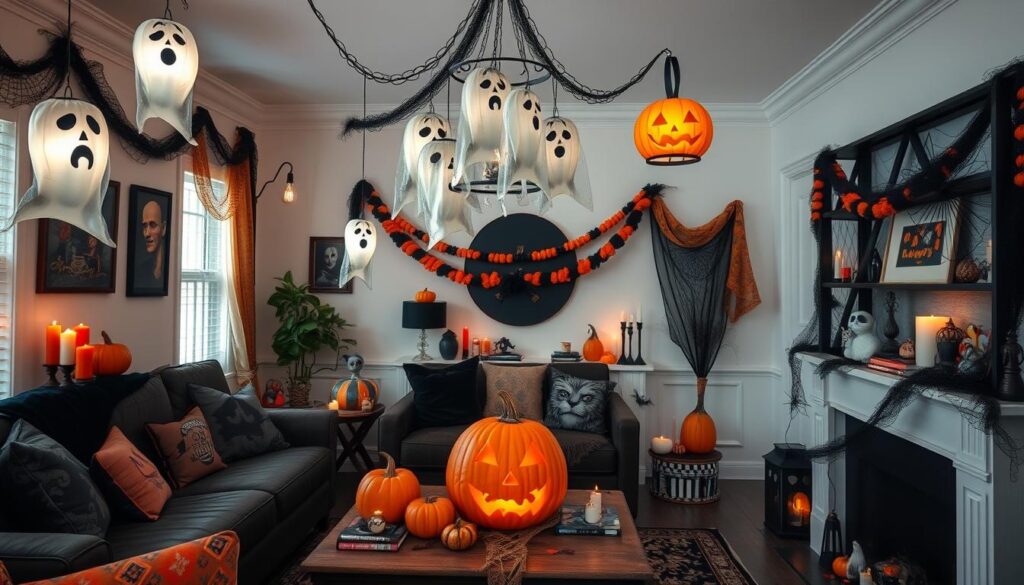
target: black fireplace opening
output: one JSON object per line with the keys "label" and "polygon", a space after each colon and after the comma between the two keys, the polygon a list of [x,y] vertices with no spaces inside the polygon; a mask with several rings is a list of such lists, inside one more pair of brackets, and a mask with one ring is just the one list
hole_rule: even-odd
{"label": "black fireplace opening", "polygon": [[860,543],[868,560],[874,562],[898,555],[923,567],[931,585],[956,584],[956,502],[955,471],[951,460],[878,428],[871,427],[852,417],[846,416],[846,434],[858,438],[849,444],[846,453],[846,534],[848,551],[854,539]]}

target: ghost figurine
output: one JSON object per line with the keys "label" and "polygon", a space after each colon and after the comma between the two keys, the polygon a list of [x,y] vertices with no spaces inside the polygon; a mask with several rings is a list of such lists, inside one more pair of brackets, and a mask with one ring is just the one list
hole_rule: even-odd
{"label": "ghost figurine", "polygon": [[452,186],[452,179],[454,168],[454,159],[455,143],[449,139],[430,142],[422,149],[418,163],[417,178],[417,188],[424,206],[424,219],[431,249],[447,235],[460,231],[465,231],[471,235],[474,234],[470,216],[470,209],[464,194]]}
{"label": "ghost figurine", "polygon": [[875,321],[872,315],[865,311],[857,311],[850,314],[848,326],[851,336],[844,350],[844,356],[855,361],[866,362],[881,349],[881,342],[875,332]]}
{"label": "ghost figurine", "polygon": [[559,196],[569,196],[589,210],[593,211],[593,205],[589,182],[583,160],[580,136],[576,126],[570,119],[559,117],[552,117],[544,120],[543,125],[544,153],[547,183],[544,187],[546,197],[541,207],[541,213],[550,208],[550,201]]}
{"label": "ghost figurine", "polygon": [[416,211],[422,215],[422,207],[417,199],[416,177],[419,154],[423,147],[428,143],[434,140],[449,138],[450,132],[450,126],[448,120],[436,114],[430,113],[415,116],[407,123],[404,131],[396,176],[393,215],[397,215],[407,204],[416,203]]}
{"label": "ghost figurine", "polygon": [[368,221],[363,219],[353,219],[348,222],[344,231],[345,254],[342,264],[338,286],[343,287],[356,277],[362,279],[367,286],[371,287],[370,270],[370,262],[375,251],[377,240],[376,227]]}
{"label": "ghost figurine", "polygon": [[167,122],[192,145],[197,145],[192,135],[193,89],[198,71],[198,50],[192,33],[182,24],[166,19],[152,19],[142,22],[136,30],[133,41],[137,101],[136,124],[140,134],[148,118],[159,118]]}
{"label": "ghost figurine", "polygon": [[499,167],[497,197],[501,202],[516,183],[520,183],[520,194],[527,194],[530,182],[539,189],[543,183],[546,162],[543,150],[543,138],[541,130],[541,106],[538,96],[528,89],[519,88],[511,91],[507,98],[504,114],[504,139],[501,151],[501,163]]}
{"label": "ghost figurine", "polygon": [[465,181],[471,165],[496,162],[499,158],[504,128],[503,110],[511,88],[511,82],[499,71],[492,68],[476,68],[468,74],[464,83],[461,98],[461,109],[455,154],[455,164],[453,178],[453,184],[460,185]]}
{"label": "ghost figurine", "polygon": [[867,560],[860,544],[855,540],[852,544],[852,551],[848,558],[847,565],[847,572],[846,577],[849,579],[859,579],[859,574],[867,565]]}
{"label": "ghost figurine", "polygon": [[97,107],[82,100],[63,98],[51,98],[36,105],[30,117],[28,132],[29,151],[34,179],[32,184],[18,203],[15,213],[3,226],[4,231],[20,221],[43,218],[61,220],[82,229],[107,246],[116,247],[102,214],[102,206],[109,182],[109,132],[103,116]]}

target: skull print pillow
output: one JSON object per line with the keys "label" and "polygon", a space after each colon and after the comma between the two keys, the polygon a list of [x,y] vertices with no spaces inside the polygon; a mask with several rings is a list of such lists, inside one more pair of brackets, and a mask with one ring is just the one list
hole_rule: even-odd
{"label": "skull print pillow", "polygon": [[112,247],[116,246],[102,215],[102,206],[109,182],[109,134],[105,120],[97,107],[82,100],[62,98],[52,98],[39,103],[33,110],[30,118],[28,132],[29,151],[34,178],[32,184],[18,203],[14,216],[5,223],[4,229],[8,229],[16,223],[30,219],[49,218],[64,221],[85,231],[104,244]]}
{"label": "skull print pillow", "polygon": [[133,44],[137,101],[136,122],[140,134],[148,118],[159,118],[167,122],[192,145],[197,145],[192,135],[192,93],[198,70],[198,50],[193,36],[187,28],[179,23],[166,19],[150,19],[141,23],[135,32]]}
{"label": "skull print pillow", "polygon": [[425,230],[428,234],[431,248],[448,235],[460,231],[465,231],[474,235],[470,214],[470,208],[464,194],[452,186],[455,144],[450,140],[440,140],[429,143],[422,149],[418,163],[417,186],[424,208]]}
{"label": "skull print pillow", "polygon": [[[549,201],[559,196],[569,196],[589,210],[593,209],[592,197],[583,157],[579,132],[575,124],[570,119],[559,117],[551,117],[543,121],[543,144],[547,182],[544,189]],[[541,210],[546,211],[548,205]]]}
{"label": "skull print pillow", "polygon": [[458,131],[453,182],[457,185],[463,182],[471,166],[477,164],[497,161],[501,150],[504,121],[503,110],[511,88],[510,82],[500,71],[490,68],[476,68],[467,75],[461,95],[461,112]]}
{"label": "skull print pillow", "polygon": [[417,203],[416,212],[422,214],[422,208],[417,199],[416,180],[417,167],[420,152],[426,144],[434,140],[447,139],[450,134],[450,126],[448,120],[435,114],[429,113],[415,116],[407,123],[403,134],[402,143],[396,175],[393,215],[397,215],[408,203]]}
{"label": "skull print pillow", "polygon": [[545,162],[541,129],[541,107],[538,96],[528,89],[516,89],[509,93],[504,114],[504,136],[498,178],[498,199],[503,200],[516,183],[520,183],[520,193],[526,194],[528,187],[527,182],[539,187],[543,185]]}
{"label": "skull print pillow", "polygon": [[550,393],[545,413],[544,424],[550,428],[571,430],[603,434],[607,433],[606,415],[608,399],[615,386],[615,382],[604,380],[592,380],[574,377],[551,366],[549,370]]}
{"label": "skull print pillow", "polygon": [[368,221],[363,219],[353,219],[347,223],[344,234],[345,250],[345,255],[342,265],[339,281],[339,287],[343,287],[353,278],[357,277],[363,280],[367,285],[371,287],[370,274],[370,263],[376,247],[376,227]]}

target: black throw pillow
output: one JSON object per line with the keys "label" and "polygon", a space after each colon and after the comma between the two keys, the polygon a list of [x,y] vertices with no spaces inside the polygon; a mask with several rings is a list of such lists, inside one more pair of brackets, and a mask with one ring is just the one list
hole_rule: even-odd
{"label": "black throw pillow", "polygon": [[187,388],[191,398],[199,407],[210,429],[216,451],[225,462],[231,462],[268,452],[284,449],[290,447],[263,408],[250,386],[234,395],[196,384],[190,383]]}
{"label": "black throw pillow", "polygon": [[476,421],[480,415],[480,408],[476,399],[476,375],[479,359],[473,358],[459,363],[441,368],[434,368],[408,363],[403,366],[413,391],[416,423],[417,428],[450,426],[468,424]]}

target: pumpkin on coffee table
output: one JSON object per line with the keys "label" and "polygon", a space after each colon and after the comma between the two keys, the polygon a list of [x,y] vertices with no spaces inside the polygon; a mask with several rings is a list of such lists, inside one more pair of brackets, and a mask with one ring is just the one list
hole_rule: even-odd
{"label": "pumpkin on coffee table", "polygon": [[476,543],[478,536],[477,526],[459,519],[447,526],[441,532],[441,540],[443,545],[450,550],[457,551],[465,550],[471,547]]}
{"label": "pumpkin on coffee table", "polygon": [[105,343],[95,345],[93,357],[94,373],[101,376],[106,375],[120,375],[128,370],[132,362],[132,353],[126,345],[113,342],[105,330],[100,332]]}
{"label": "pumpkin on coffee table", "polygon": [[437,496],[419,497],[409,503],[405,512],[405,522],[409,532],[415,536],[426,539],[438,537],[446,526],[454,522],[455,518],[455,509],[452,503],[448,498]]}
{"label": "pumpkin on coffee table", "polygon": [[386,461],[386,468],[370,470],[359,483],[356,494],[356,509],[362,518],[369,519],[375,512],[379,511],[387,523],[392,524],[402,521],[409,503],[420,497],[420,483],[411,470],[396,467],[394,459],[388,453],[380,452]]}

